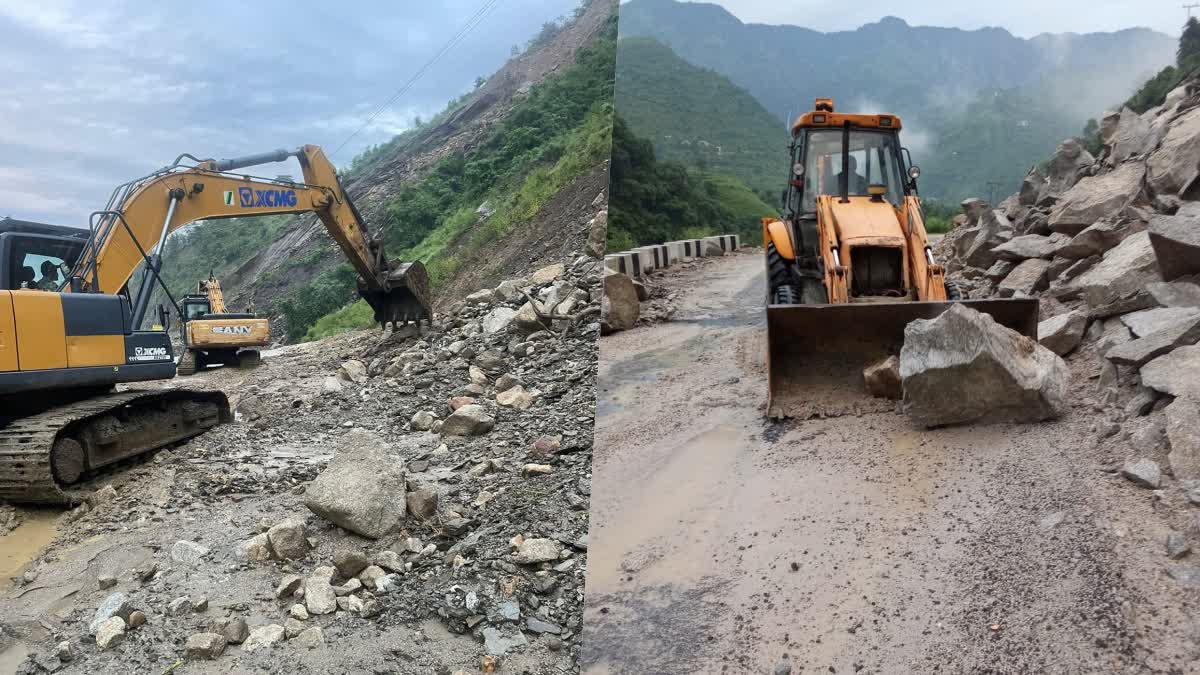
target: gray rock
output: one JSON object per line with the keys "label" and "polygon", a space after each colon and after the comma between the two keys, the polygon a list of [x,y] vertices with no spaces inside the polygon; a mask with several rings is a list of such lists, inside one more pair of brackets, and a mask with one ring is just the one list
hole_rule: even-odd
{"label": "gray rock", "polygon": [[503,656],[515,649],[526,646],[528,642],[522,633],[518,631],[506,635],[503,631],[494,627],[489,627],[482,630],[486,654],[493,656]]}
{"label": "gray rock", "polygon": [[223,635],[216,633],[198,633],[188,637],[185,644],[185,655],[188,660],[209,660],[217,658],[223,653],[227,644],[227,640]]}
{"label": "gray rock", "polygon": [[899,358],[894,355],[868,366],[863,371],[863,376],[867,392],[872,396],[899,400],[903,398],[903,390],[899,370]]}
{"label": "gray rock", "polygon": [[117,581],[116,577],[110,574],[102,574],[97,576],[97,585],[100,590],[106,590],[116,585]]}
{"label": "gray rock", "polygon": [[632,279],[627,275],[610,270],[606,268],[603,279],[604,294],[602,301],[602,326],[607,333],[630,329],[635,325],[640,315],[640,304],[637,292]]}
{"label": "gray rock", "polygon": [[607,235],[607,230],[608,214],[607,210],[601,210],[589,224],[589,234],[585,250],[586,253],[593,258],[602,259],[605,252],[605,246]]}
{"label": "gray rock", "polygon": [[1032,258],[1023,261],[999,284],[998,289],[1001,296],[1006,297],[1012,296],[1025,297],[1032,296],[1046,288],[1047,282],[1047,272],[1050,265],[1049,261],[1041,259]]}
{"label": "gray rock", "polygon": [[215,620],[211,623],[209,632],[218,633],[222,635],[226,640],[228,644],[241,644],[246,640],[250,633],[248,625],[244,619],[236,617],[228,617]]}
{"label": "gray rock", "polygon": [[126,634],[126,623],[124,619],[119,616],[111,616],[97,625],[95,631],[95,636],[97,647],[101,650],[108,650],[114,648],[123,642]]}
{"label": "gray rock", "polygon": [[204,556],[209,553],[209,549],[199,544],[192,542],[183,540],[175,542],[171,549],[170,556],[173,561],[180,564],[191,566],[198,564]]}
{"label": "gray rock", "polygon": [[296,636],[295,640],[299,645],[308,649],[313,649],[324,645],[324,636],[322,628],[317,626],[307,628]]}
{"label": "gray rock", "polygon": [[526,410],[533,404],[533,395],[520,385],[515,385],[508,389],[497,394],[496,401],[498,405],[519,410]]}
{"label": "gray rock", "polygon": [[1099,221],[1080,232],[1056,250],[1055,255],[1071,259],[1081,260],[1098,255],[1102,255],[1119,244],[1131,235],[1145,230],[1145,225],[1139,221],[1132,223],[1107,220]]}
{"label": "gray rock", "polygon": [[1147,284],[1160,280],[1156,259],[1147,233],[1142,232],[1128,237],[1117,246],[1106,253],[1101,261],[1074,280],[1072,284],[1082,295],[1089,306],[1091,317],[1104,317],[1150,307],[1154,301],[1146,290]]}
{"label": "gray rock", "polygon": [[290,597],[303,586],[303,580],[299,575],[289,574],[284,576],[276,587],[275,594],[276,598],[282,599]]}
{"label": "gray rock", "polygon": [[517,311],[509,307],[502,307],[493,308],[483,319],[481,323],[484,333],[491,334],[497,333],[506,330],[513,321],[517,314]]}
{"label": "gray rock", "polygon": [[513,561],[519,564],[535,564],[543,562],[556,561],[562,552],[562,544],[555,540],[542,538],[526,539],[519,546],[513,556]]}
{"label": "gray rock", "polygon": [[235,554],[237,557],[250,562],[263,562],[271,559],[272,555],[268,537],[266,533],[262,533],[238,544],[235,550]]}
{"label": "gray rock", "polygon": [[457,410],[445,420],[442,429],[442,434],[450,436],[472,436],[486,434],[494,428],[495,422],[494,418],[488,414],[481,405],[466,405]]}
{"label": "gray rock", "polygon": [[120,617],[124,623],[135,609],[133,605],[122,592],[117,592],[109,595],[97,609],[89,626],[89,633],[95,634],[101,624],[113,617]]}
{"label": "gray rock", "polygon": [[990,280],[998,282],[1007,276],[1016,266],[1014,262],[1006,260],[1000,260],[995,263],[985,272],[984,276]]}
{"label": "gray rock", "polygon": [[1135,461],[1126,462],[1121,471],[1121,475],[1138,486],[1149,489],[1160,489],[1162,477],[1159,465],[1151,459],[1141,458]]}
{"label": "gray rock", "polygon": [[369,376],[366,364],[359,360],[350,360],[343,363],[337,374],[340,380],[357,384],[361,384],[366,382]]}
{"label": "gray rock", "polygon": [[433,413],[426,411],[417,411],[410,421],[410,428],[414,431],[429,431],[437,420]]}
{"label": "gray rock", "polygon": [[1038,170],[1035,165],[1029,172],[1023,180],[1019,193],[1019,201],[1021,205],[1031,206],[1035,205],[1046,184],[1046,179]]}
{"label": "gray rock", "polygon": [[338,574],[343,578],[349,579],[355,577],[365,569],[370,563],[368,557],[364,554],[358,551],[344,549],[335,553],[333,562]]}
{"label": "gray rock", "polygon": [[1200,479],[1200,405],[1195,401],[1182,398],[1178,398],[1165,408],[1166,432],[1171,448],[1168,459],[1173,475],[1179,480],[1193,480]]}
{"label": "gray rock", "polygon": [[312,512],[328,521],[369,538],[376,539],[392,531],[400,524],[405,514],[405,474],[403,460],[391,453],[382,439],[367,431],[353,430],[339,440],[335,456],[328,466],[306,489],[304,503]]}
{"label": "gray rock", "polygon": [[[299,621],[307,621],[310,617],[306,607],[302,604],[295,604],[290,607],[288,612],[290,617]],[[361,586],[361,582],[356,579],[352,579],[357,583]]]}
{"label": "gray rock", "polygon": [[1166,552],[1169,557],[1173,559],[1179,559],[1188,554],[1191,550],[1191,546],[1185,535],[1179,532],[1173,531],[1168,534],[1166,542]]}
{"label": "gray rock", "polygon": [[552,634],[557,635],[562,632],[562,628],[557,625],[540,619],[536,617],[531,616],[526,618],[526,627],[529,631],[540,634]]}
{"label": "gray rock", "polygon": [[464,300],[467,304],[474,305],[489,305],[494,301],[495,297],[494,292],[490,289],[482,289],[470,294],[465,297]]}
{"label": "gray rock", "polygon": [[1172,281],[1183,276],[1200,274],[1200,214],[1186,215],[1181,211],[1178,215],[1156,215],[1151,219],[1148,230],[1151,243],[1164,281]]}
{"label": "gray rock", "polygon": [[566,269],[563,263],[556,263],[548,265],[537,270],[528,278],[529,284],[533,286],[539,286],[550,283],[560,278]]}
{"label": "gray rock", "polygon": [[1146,164],[1149,183],[1157,194],[1177,194],[1195,177],[1197,168],[1200,163],[1200,108],[1196,108],[1176,119],[1171,123],[1157,150],[1150,156]]}
{"label": "gray rock", "polygon": [[1192,308],[1170,308],[1158,307],[1134,312],[1121,316],[1121,320],[1131,331],[1137,337],[1144,337],[1173,327],[1188,322],[1192,322],[1200,318],[1200,309]]}
{"label": "gray rock", "polygon": [[1128,417],[1138,417],[1147,415],[1159,398],[1157,392],[1147,387],[1141,386],[1126,405],[1124,411]]}
{"label": "gray rock", "polygon": [[169,603],[165,612],[170,616],[181,616],[191,612],[193,608],[191,600],[186,596],[176,598]]}
{"label": "gray rock", "polygon": [[408,514],[412,517],[427,521],[433,518],[437,512],[439,501],[439,494],[436,487],[423,487],[416,490],[408,491],[406,497]]}
{"label": "gray rock", "polygon": [[917,424],[929,427],[980,420],[1040,421],[1057,417],[1066,411],[1070,371],[1061,357],[1029,339],[997,323],[988,316],[956,303],[935,320],[914,320],[907,326],[900,361],[900,372],[904,389],[904,412]]}
{"label": "gray rock", "polygon": [[1062,196],[1051,213],[1049,224],[1052,230],[1073,236],[1102,219],[1111,219],[1119,214],[1141,194],[1145,168],[1143,164],[1134,162],[1122,165],[1108,173],[1083,178]]}
{"label": "gray rock", "polygon": [[1115,345],[1101,355],[1118,364],[1141,367],[1148,362],[1181,346],[1193,344],[1200,339],[1200,317],[1178,322],[1144,337]]}
{"label": "gray rock", "polygon": [[1081,342],[1088,320],[1086,313],[1078,310],[1052,317],[1039,323],[1038,328],[1039,342],[1044,346],[1060,356],[1065,356],[1076,348]]}
{"label": "gray rock", "polygon": [[307,611],[313,615],[323,615],[333,613],[337,608],[337,597],[331,584],[334,571],[333,567],[323,566],[315,569],[311,576],[304,581],[304,600]]}
{"label": "gray rock", "polygon": [[275,644],[285,639],[285,631],[284,627],[277,624],[272,624],[259,627],[251,631],[249,635],[242,645],[243,651],[250,653],[257,651],[264,648],[268,648]]}
{"label": "gray rock", "polygon": [[305,524],[303,520],[293,519],[275,525],[268,530],[267,535],[272,550],[275,556],[281,559],[302,559],[308,552],[309,546],[305,531]]}
{"label": "gray rock", "polygon": [[1032,234],[1015,237],[1007,242],[994,248],[993,252],[1002,260],[1017,261],[1033,258],[1049,258],[1053,256],[1059,244],[1050,237]]}
{"label": "gray rock", "polygon": [[1193,281],[1178,280],[1170,282],[1154,282],[1147,285],[1147,291],[1159,305],[1164,307],[1181,308],[1200,308],[1200,286]]}
{"label": "gray rock", "polygon": [[1176,397],[1184,397],[1200,401],[1200,345],[1180,347],[1147,363],[1141,370],[1142,382],[1145,386]]}
{"label": "gray rock", "polygon": [[294,638],[306,629],[306,624],[296,618],[289,616],[284,623],[285,638],[290,639]]}
{"label": "gray rock", "polygon": [[383,550],[375,556],[375,564],[383,569],[395,572],[403,572],[405,568],[403,559],[396,552],[389,550]]}
{"label": "gray rock", "polygon": [[1059,145],[1049,164],[1045,188],[1038,200],[1038,204],[1057,198],[1076,184],[1080,174],[1094,163],[1094,158],[1075,138],[1068,138]]}
{"label": "gray rock", "polygon": [[974,233],[970,239],[970,243],[961,257],[964,265],[982,270],[990,267],[1000,258],[994,249],[1011,239],[1013,232],[1013,227],[1004,214],[999,211],[986,208],[980,211]]}
{"label": "gray rock", "polygon": [[1111,164],[1119,164],[1132,157],[1143,155],[1153,150],[1157,139],[1149,122],[1127,107],[1122,109],[1111,143],[1111,150],[1107,159]]}
{"label": "gray rock", "polygon": [[55,650],[55,656],[63,663],[69,663],[74,660],[77,655],[77,651],[73,644],[67,640],[57,643]]}

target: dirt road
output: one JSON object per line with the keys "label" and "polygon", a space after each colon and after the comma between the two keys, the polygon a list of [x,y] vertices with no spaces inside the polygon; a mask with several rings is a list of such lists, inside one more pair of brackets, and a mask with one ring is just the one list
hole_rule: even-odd
{"label": "dirt road", "polygon": [[919,431],[895,411],[780,424],[765,423],[761,252],[750,251],[673,270],[659,282],[678,294],[675,320],[606,337],[601,342],[583,664],[588,673],[770,673],[786,655],[795,673],[1034,672],[1195,672],[1197,625],[1188,615],[1198,593],[1166,575],[1193,567],[1167,559],[1162,544],[1172,527],[1186,530],[1195,516],[1168,516],[1163,506],[1184,499],[1177,489],[1157,493],[1134,487],[1113,471],[1115,460],[1095,439],[1094,377],[1085,354],[1074,360],[1076,408],[1065,421],[1031,426],[996,425]]}

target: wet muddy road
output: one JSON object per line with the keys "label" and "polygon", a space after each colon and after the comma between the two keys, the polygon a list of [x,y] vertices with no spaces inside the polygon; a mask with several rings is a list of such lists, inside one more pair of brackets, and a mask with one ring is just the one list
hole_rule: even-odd
{"label": "wet muddy road", "polygon": [[1192,672],[1197,633],[1188,614],[1196,592],[1166,580],[1161,544],[1168,530],[1149,491],[1139,491],[1104,468],[1092,441],[1088,373],[1077,373],[1080,404],[1067,420],[1034,426],[989,425],[927,431],[914,428],[895,410],[773,425],[764,421],[765,381],[761,252],[750,251],[673,270],[660,283],[679,293],[675,321],[605,337],[601,342],[584,655],[585,673],[769,673],[786,657],[795,673],[1030,672]]}

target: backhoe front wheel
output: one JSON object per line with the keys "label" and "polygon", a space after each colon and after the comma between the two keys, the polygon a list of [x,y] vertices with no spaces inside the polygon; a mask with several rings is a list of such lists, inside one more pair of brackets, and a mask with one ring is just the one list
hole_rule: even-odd
{"label": "backhoe front wheel", "polygon": [[793,281],[793,276],[787,267],[787,263],[778,252],[773,243],[768,243],[766,248],[768,281],[771,291],[770,295],[772,304],[794,305],[799,303],[799,295]]}

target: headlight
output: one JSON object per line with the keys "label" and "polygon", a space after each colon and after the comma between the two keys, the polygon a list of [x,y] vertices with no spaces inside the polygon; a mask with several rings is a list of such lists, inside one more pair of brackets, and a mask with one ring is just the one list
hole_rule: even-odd
{"label": "headlight", "polygon": [[916,180],[921,174],[921,169],[917,166],[911,166],[908,172],[909,175],[912,180]]}
{"label": "headlight", "polygon": [[801,163],[796,163],[793,167],[793,172],[794,176],[799,177],[803,176],[805,171],[805,166]]}

